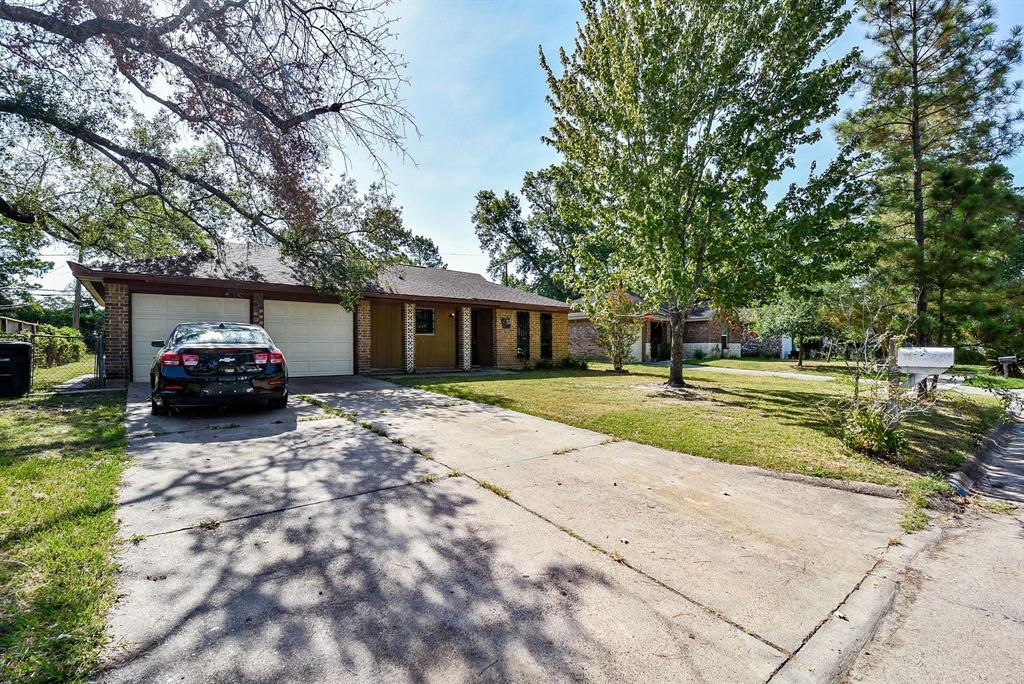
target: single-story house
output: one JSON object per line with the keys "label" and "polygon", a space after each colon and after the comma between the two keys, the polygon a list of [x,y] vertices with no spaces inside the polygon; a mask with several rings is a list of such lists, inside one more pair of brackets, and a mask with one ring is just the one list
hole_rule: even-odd
{"label": "single-story house", "polygon": [[[744,336],[750,333],[738,325],[723,320],[710,308],[694,308],[689,312],[684,330],[684,358],[692,358],[700,351],[708,358],[716,356],[741,357]],[[659,310],[642,315],[637,338],[631,349],[631,355],[635,361],[644,362],[661,361],[670,359],[671,337],[671,326],[667,312]],[[598,360],[606,359],[605,353],[597,342],[598,330],[584,311],[575,310],[569,313],[569,350],[572,355]],[[578,310],[580,302],[575,302]]]}
{"label": "single-story house", "polygon": [[470,369],[475,366],[515,369],[546,360],[559,364],[568,354],[568,304],[491,282],[479,274],[413,266],[396,266],[385,270],[375,283],[368,284],[354,311],[343,308],[337,298],[311,287],[302,272],[272,247],[228,244],[215,255],[194,255],[90,266],[68,262],[74,275],[106,310],[106,327],[104,339],[105,369],[108,378],[147,382],[155,351],[150,342],[165,339],[177,323],[195,321],[234,321],[261,324],[284,352],[292,377],[325,376],[382,371],[414,372],[423,369]]}

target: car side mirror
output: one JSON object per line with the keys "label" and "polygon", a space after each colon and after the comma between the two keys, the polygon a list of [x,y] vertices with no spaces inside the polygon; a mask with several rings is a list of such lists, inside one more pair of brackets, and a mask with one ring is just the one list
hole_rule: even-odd
{"label": "car side mirror", "polygon": [[151,341],[151,347],[157,348],[161,348],[165,345],[164,341],[158,340],[153,340],[155,341]]}

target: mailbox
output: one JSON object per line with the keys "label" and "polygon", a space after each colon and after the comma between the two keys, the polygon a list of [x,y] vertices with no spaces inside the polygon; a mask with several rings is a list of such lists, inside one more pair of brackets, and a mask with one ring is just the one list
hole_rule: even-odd
{"label": "mailbox", "polygon": [[0,342],[0,396],[17,397],[25,394],[31,389],[32,357],[32,345],[28,342],[16,341],[14,342]]}
{"label": "mailbox", "polygon": [[1000,356],[997,360],[1001,368],[1004,377],[1009,377],[1012,373],[1016,374],[1019,372],[1015,367],[1017,366],[1018,362],[1017,356]]}
{"label": "mailbox", "polygon": [[914,385],[930,376],[942,374],[954,365],[954,347],[905,347],[898,350],[897,359],[898,365],[901,371],[912,376]]}

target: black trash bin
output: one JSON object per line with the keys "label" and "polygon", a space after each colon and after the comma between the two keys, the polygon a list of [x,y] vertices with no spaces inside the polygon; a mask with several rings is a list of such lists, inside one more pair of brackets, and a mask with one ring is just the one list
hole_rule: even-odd
{"label": "black trash bin", "polygon": [[19,397],[29,392],[31,385],[32,359],[32,346],[29,342],[15,341],[0,342],[0,396],[9,397]]}

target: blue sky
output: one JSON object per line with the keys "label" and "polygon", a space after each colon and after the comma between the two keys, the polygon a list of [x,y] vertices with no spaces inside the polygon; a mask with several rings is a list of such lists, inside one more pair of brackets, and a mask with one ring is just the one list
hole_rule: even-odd
{"label": "blue sky", "polygon": [[[524,171],[538,169],[557,160],[554,153],[539,140],[551,125],[551,112],[544,99],[547,89],[538,62],[538,44],[552,57],[560,46],[571,46],[580,12],[576,0],[405,0],[390,9],[397,17],[397,48],[408,62],[406,100],[422,135],[408,139],[408,150],[415,163],[391,156],[388,176],[410,229],[433,238],[451,268],[483,272],[487,259],[480,251],[470,219],[477,190],[518,190]],[[786,181],[798,178],[815,158],[823,166],[836,150],[827,130],[825,140],[798,153],[798,172]],[[1024,22],[1024,0],[1003,0],[997,3],[1000,34]],[[829,52],[833,59],[865,41],[863,27],[855,22]],[[62,288],[70,284],[70,275],[56,249],[52,258],[60,264],[44,281],[45,288]],[[348,170],[364,187],[375,179],[367,159],[354,155]],[[1019,179],[1024,178],[1024,156],[1019,156],[1009,163]]]}

